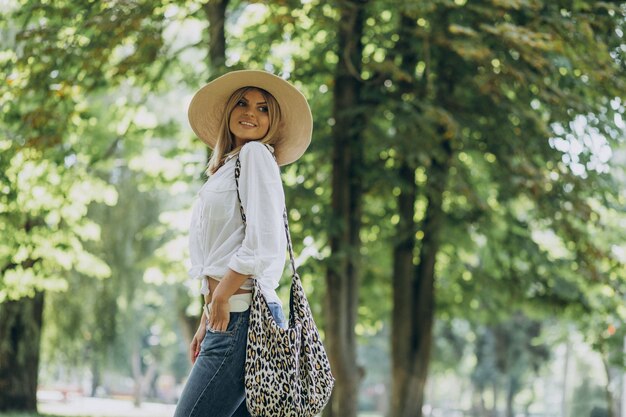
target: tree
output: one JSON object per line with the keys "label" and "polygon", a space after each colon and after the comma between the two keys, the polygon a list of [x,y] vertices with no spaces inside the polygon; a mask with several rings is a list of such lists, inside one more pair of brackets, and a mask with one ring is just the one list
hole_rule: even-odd
{"label": "tree", "polygon": [[[475,347],[477,362],[471,376],[472,381],[479,399],[476,411],[481,415],[485,416],[496,413],[498,404],[496,400],[500,394],[504,394],[505,400],[505,417],[515,416],[514,401],[517,395],[527,384],[526,380],[528,376],[538,372],[541,367],[549,358],[549,352],[546,345],[536,343],[541,331],[541,322],[530,320],[522,314],[518,313],[506,321],[485,326],[478,329]],[[494,399],[493,408],[490,413],[485,409],[483,398],[486,390],[491,390]]]}
{"label": "tree", "polygon": [[[159,8],[152,2],[137,2],[106,6],[91,5],[78,9],[70,2],[57,2],[53,5],[29,2],[16,9],[7,11],[2,20],[9,41],[5,44],[0,69],[6,81],[1,92],[3,113],[1,129],[7,133],[2,143],[2,185],[1,210],[5,231],[13,239],[3,240],[1,254],[0,314],[7,325],[0,328],[0,410],[36,411],[37,366],[39,359],[39,336],[42,324],[43,292],[67,289],[66,274],[72,269],[96,277],[106,277],[110,272],[106,264],[86,251],[82,242],[99,237],[97,227],[84,216],[91,201],[115,204],[116,195],[113,189],[93,175],[92,168],[120,139],[114,136],[112,142],[88,135],[92,115],[86,110],[88,93],[116,84],[120,78],[152,79],[154,67],[142,63],[151,63],[161,47]],[[121,54],[120,45],[130,45],[133,51]]]}
{"label": "tree", "polygon": [[[407,69],[393,60],[395,71],[389,100],[384,103],[397,125],[391,134],[394,152],[386,152],[386,162],[395,175],[389,177],[400,186],[397,203],[399,217],[394,270],[394,317],[408,322],[394,325],[394,383],[391,416],[420,416],[435,314],[436,276],[445,279],[446,270],[437,264],[444,248],[456,246],[447,236],[459,236],[453,230],[489,238],[488,230],[502,210],[506,210],[507,238],[529,228],[547,229],[564,240],[578,261],[576,276],[570,274],[561,283],[577,285],[581,294],[587,288],[580,276],[599,283],[598,264],[611,260],[612,256],[596,244],[583,224],[599,220],[588,200],[592,196],[603,202],[608,196],[599,162],[590,150],[566,161],[555,144],[555,136],[577,135],[576,128],[570,124],[577,114],[590,115],[588,120],[608,133],[616,130],[606,98],[622,96],[623,62],[615,57],[618,40],[611,29],[622,23],[623,9],[605,3],[581,2],[571,8],[563,4],[513,2],[491,6],[472,3],[434,1],[404,7],[405,20],[399,17],[398,47],[402,64],[411,60],[413,52],[419,56],[417,64]],[[519,301],[531,298],[549,305],[574,303],[577,297],[551,282],[539,294],[520,291],[512,296]],[[511,279],[528,278],[551,281],[545,270],[529,276],[527,261],[514,261],[506,270]],[[471,169],[475,160],[485,160],[481,171]],[[487,179],[487,188],[476,188],[475,183]],[[418,244],[413,253],[411,235]],[[532,281],[521,281],[532,288]],[[482,271],[489,276],[498,272]],[[408,22],[418,22],[414,29]],[[453,257],[461,251],[452,249]]]}
{"label": "tree", "polygon": [[333,164],[332,187],[332,215],[335,223],[329,233],[331,253],[326,279],[326,316],[327,336],[326,340],[331,366],[337,382],[326,416],[356,417],[357,392],[360,379],[356,356],[356,336],[354,331],[356,324],[360,277],[359,258],[362,203],[362,187],[360,179],[360,170],[363,165],[363,145],[362,134],[365,124],[361,106],[361,75],[362,47],[361,42],[364,14],[364,1],[347,1],[339,4],[338,39],[338,57],[333,94],[333,114],[335,121],[332,134],[333,144],[332,160]]}

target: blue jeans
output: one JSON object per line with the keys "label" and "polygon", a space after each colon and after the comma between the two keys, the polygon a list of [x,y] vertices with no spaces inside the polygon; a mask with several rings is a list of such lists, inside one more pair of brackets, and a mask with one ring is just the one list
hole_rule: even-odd
{"label": "blue jeans", "polygon": [[[201,349],[177,405],[174,417],[250,417],[245,401],[244,378],[244,370],[249,320],[249,310],[238,313],[230,313],[230,320],[226,332],[215,332],[207,328],[206,334],[201,344]],[[281,306],[276,303],[269,303],[270,310],[278,324],[282,327],[286,327],[286,321]]]}

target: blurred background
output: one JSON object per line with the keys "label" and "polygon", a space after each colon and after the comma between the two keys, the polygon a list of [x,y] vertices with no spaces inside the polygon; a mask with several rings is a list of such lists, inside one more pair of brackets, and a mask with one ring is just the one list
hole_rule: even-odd
{"label": "blurred background", "polygon": [[[626,3],[618,1],[556,0],[279,0],[273,1],[195,0],[0,0],[0,411],[7,415],[170,416],[190,368],[186,350],[198,323],[201,305],[197,283],[187,280],[190,207],[202,183],[209,150],[193,134],[185,117],[191,96],[201,85],[231,69],[265,69],[292,81],[308,97],[314,117],[314,139],[305,156],[281,170],[299,269],[338,382],[323,417],[521,417],[626,417],[626,123]],[[280,292],[286,302],[289,273]]]}

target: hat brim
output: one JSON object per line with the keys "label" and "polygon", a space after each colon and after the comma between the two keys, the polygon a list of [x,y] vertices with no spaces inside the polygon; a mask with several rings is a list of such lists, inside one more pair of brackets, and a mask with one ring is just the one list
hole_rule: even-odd
{"label": "hat brim", "polygon": [[313,124],[311,112],[306,99],[302,93],[287,81],[273,74],[264,71],[252,70],[242,70],[230,72],[210,82],[196,92],[191,101],[188,111],[189,122],[196,135],[211,148],[215,146],[219,133],[219,129],[227,101],[236,90],[243,87],[256,87],[268,91],[277,101],[281,110],[280,142],[274,145],[276,158],[280,166],[291,163],[300,158],[310,144]]}

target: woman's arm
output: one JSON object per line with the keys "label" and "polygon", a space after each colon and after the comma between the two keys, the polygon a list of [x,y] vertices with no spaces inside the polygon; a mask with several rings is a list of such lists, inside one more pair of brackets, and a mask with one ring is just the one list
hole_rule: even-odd
{"label": "woman's arm", "polygon": [[208,324],[210,329],[218,331],[225,331],[230,320],[228,299],[252,276],[259,277],[263,272],[276,258],[285,256],[286,240],[283,223],[284,195],[278,165],[268,149],[262,143],[250,142],[243,146],[240,153],[241,169],[239,184],[240,199],[246,216],[244,237],[241,246],[230,259],[227,272],[212,293],[211,311]]}
{"label": "woman's arm", "polygon": [[[206,317],[203,312],[201,315],[200,323],[196,332],[192,339],[189,349],[189,353],[192,364],[194,363],[200,351],[201,343],[206,333]],[[208,297],[205,294],[205,303]]]}
{"label": "woman's arm", "polygon": [[211,295],[211,306],[210,315],[208,323],[210,329],[217,331],[226,331],[229,322],[230,316],[229,298],[242,286],[251,275],[245,275],[229,269],[221,280]]}
{"label": "woman's arm", "polygon": [[279,259],[285,260],[286,246],[286,239],[283,218],[283,214],[285,207],[285,200],[279,168],[271,153],[263,144],[251,142],[244,145],[240,153],[241,169],[240,173],[239,188],[241,203],[246,217],[244,237],[240,247],[233,255],[227,264],[228,268],[239,273],[259,278]]}

